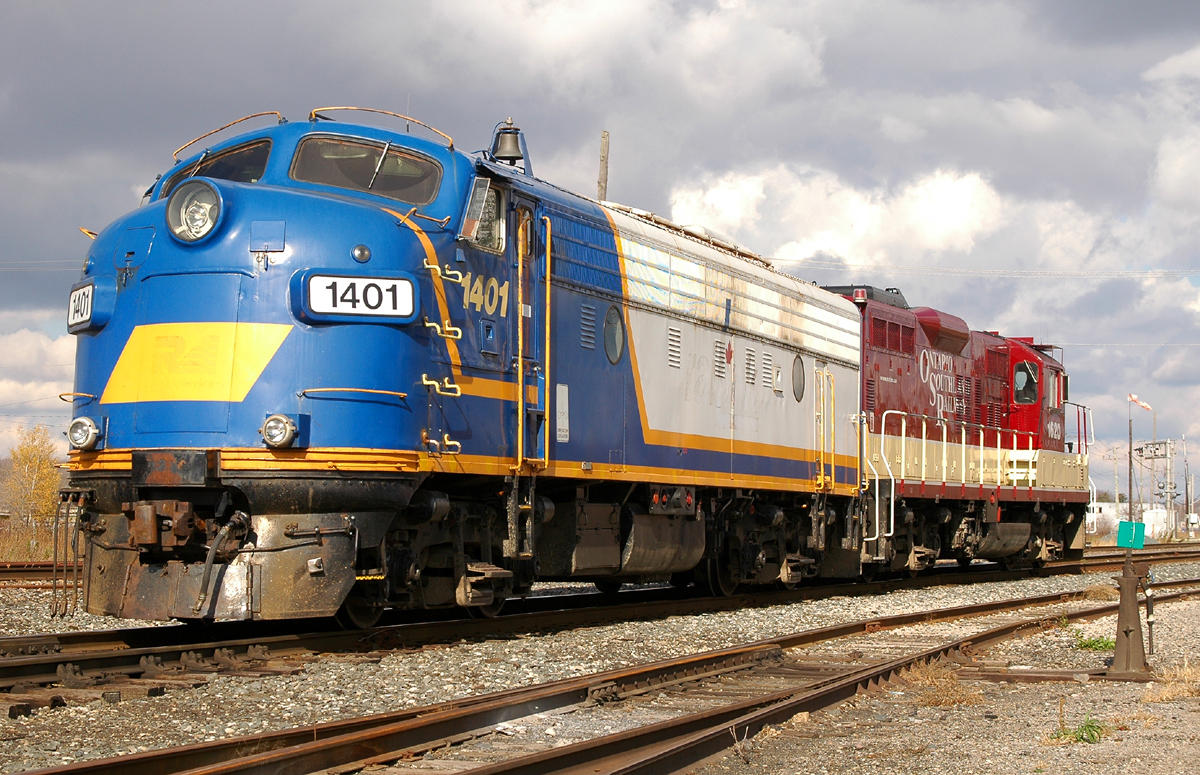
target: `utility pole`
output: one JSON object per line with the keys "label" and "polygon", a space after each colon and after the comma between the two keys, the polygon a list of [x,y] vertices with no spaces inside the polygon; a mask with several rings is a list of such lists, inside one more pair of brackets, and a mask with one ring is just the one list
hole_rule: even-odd
{"label": "utility pole", "polygon": [[598,184],[598,201],[607,201],[608,171],[609,147],[609,134],[606,130],[602,130],[600,146],[600,162]]}

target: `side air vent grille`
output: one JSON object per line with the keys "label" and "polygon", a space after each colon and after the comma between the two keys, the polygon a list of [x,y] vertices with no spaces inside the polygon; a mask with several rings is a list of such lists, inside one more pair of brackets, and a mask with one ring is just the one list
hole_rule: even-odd
{"label": "side air vent grille", "polygon": [[724,379],[727,377],[727,362],[726,358],[727,344],[724,340],[714,340],[713,356],[714,374],[715,378]]}
{"label": "side air vent grille", "polygon": [[581,304],[581,319],[580,342],[582,347],[586,349],[594,350],[596,345],[596,307],[592,305]]}
{"label": "side air vent grille", "polygon": [[681,368],[681,360],[682,338],[681,330],[673,327],[668,327],[667,336],[668,366],[677,369]]}
{"label": "side air vent grille", "polygon": [[756,366],[756,352],[752,349],[747,349],[745,357],[745,381],[749,384],[755,384],[757,373]]}

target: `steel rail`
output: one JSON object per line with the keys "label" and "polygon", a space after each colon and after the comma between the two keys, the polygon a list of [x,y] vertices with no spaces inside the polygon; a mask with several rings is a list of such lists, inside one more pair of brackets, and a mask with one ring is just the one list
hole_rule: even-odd
{"label": "steel rail", "polygon": [[[56,567],[52,561],[30,561],[26,562],[0,562],[0,581],[48,580],[52,578]],[[60,580],[66,571],[70,571],[72,566],[68,564],[58,563],[57,570]]]}
{"label": "steel rail", "polygon": [[[303,773],[338,767],[349,773],[344,765],[386,763],[486,731],[499,722],[582,702],[597,694],[618,695],[623,687],[644,688],[679,677],[694,677],[732,665],[752,665],[756,660],[783,650],[881,629],[956,619],[1078,600],[1083,592],[1044,595],[868,619],[766,639],[747,644],[659,662],[385,714],[130,755],[36,771],[61,774],[123,775],[130,770],[158,775],[186,772],[190,775],[265,775],[278,772]],[[860,686],[879,682],[868,668],[817,684],[834,697],[844,699],[845,686],[853,693]],[[797,694],[793,691],[733,706],[740,714],[766,709]],[[1068,615],[1074,618],[1107,615],[1117,608],[1109,604]],[[558,770],[537,768],[540,754],[514,761],[533,768],[529,772]],[[1200,578],[1164,583],[1155,587],[1200,586]],[[1042,617],[1009,625],[1013,632],[1046,619]],[[697,715],[699,725],[722,709]],[[554,750],[569,752],[581,746],[598,744],[594,741]],[[634,732],[598,739],[618,741]],[[1173,599],[1178,593],[1157,595],[1158,600]],[[662,724],[646,728],[652,736]],[[728,726],[721,726],[721,733],[728,738]],[[963,640],[979,642],[979,635]],[[594,759],[585,759],[589,766],[596,766]],[[743,729],[753,722],[740,721]],[[491,769],[479,768],[480,775]]]}
{"label": "steel rail", "polygon": [[[800,587],[793,590],[763,590],[721,598],[687,596],[674,589],[622,592],[620,604],[596,606],[597,600],[612,600],[595,594],[547,596],[512,602],[515,608],[526,611],[489,619],[463,619],[407,623],[360,631],[308,630],[314,622],[222,622],[203,628],[187,626],[141,627],[0,638],[0,662],[0,689],[22,684],[48,684],[58,681],[58,667],[68,661],[87,677],[99,678],[109,675],[140,676],[142,657],[157,659],[169,665],[190,650],[210,660],[220,648],[243,656],[252,646],[265,647],[275,653],[354,651],[375,648],[415,647],[428,643],[539,631],[554,631],[615,621],[653,620],[672,616],[766,607],[839,596],[875,594],[956,584],[1014,580],[1056,573],[1076,573],[1081,567],[1116,568],[1122,564],[1116,560],[1068,561],[1041,569],[996,570],[993,566],[977,566],[971,569],[945,568],[914,578]],[[1160,562],[1181,558],[1138,556],[1141,561]]]}
{"label": "steel rail", "polygon": [[[893,679],[913,665],[948,658],[967,649],[990,645],[1013,637],[1023,630],[1042,627],[1044,616],[1007,624],[880,664],[857,669],[804,688],[786,690],[643,727],[471,769],[472,775],[501,775],[505,773],[575,775],[660,775],[685,771],[731,747],[731,742],[755,735],[766,725],[784,723],[799,713],[822,710]],[[1069,622],[1116,614],[1118,603],[1063,614]],[[1160,603],[1186,596],[1188,591],[1155,595]],[[341,768],[342,774],[353,771]]]}

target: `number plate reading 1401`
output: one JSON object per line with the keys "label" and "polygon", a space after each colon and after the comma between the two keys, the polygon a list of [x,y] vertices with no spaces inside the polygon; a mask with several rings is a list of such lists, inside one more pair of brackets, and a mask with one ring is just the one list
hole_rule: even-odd
{"label": "number plate reading 1401", "polygon": [[414,311],[414,290],[411,281],[406,279],[319,275],[313,275],[308,278],[307,298],[309,307],[313,313],[324,315],[345,315],[403,317],[411,316]]}
{"label": "number plate reading 1401", "polygon": [[68,317],[68,328],[88,323],[91,319],[92,311],[94,284],[89,284],[72,291],[69,298]]}

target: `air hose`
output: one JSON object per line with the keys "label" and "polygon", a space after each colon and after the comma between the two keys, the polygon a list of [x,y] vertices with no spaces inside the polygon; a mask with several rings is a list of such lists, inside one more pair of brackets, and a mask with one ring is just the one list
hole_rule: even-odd
{"label": "air hose", "polygon": [[249,516],[241,511],[236,511],[229,520],[219,530],[208,550],[203,572],[199,594],[197,600],[192,609],[192,613],[198,615],[203,607],[206,600],[212,568],[216,555],[225,541],[231,533],[242,532],[249,528],[250,522]]}

